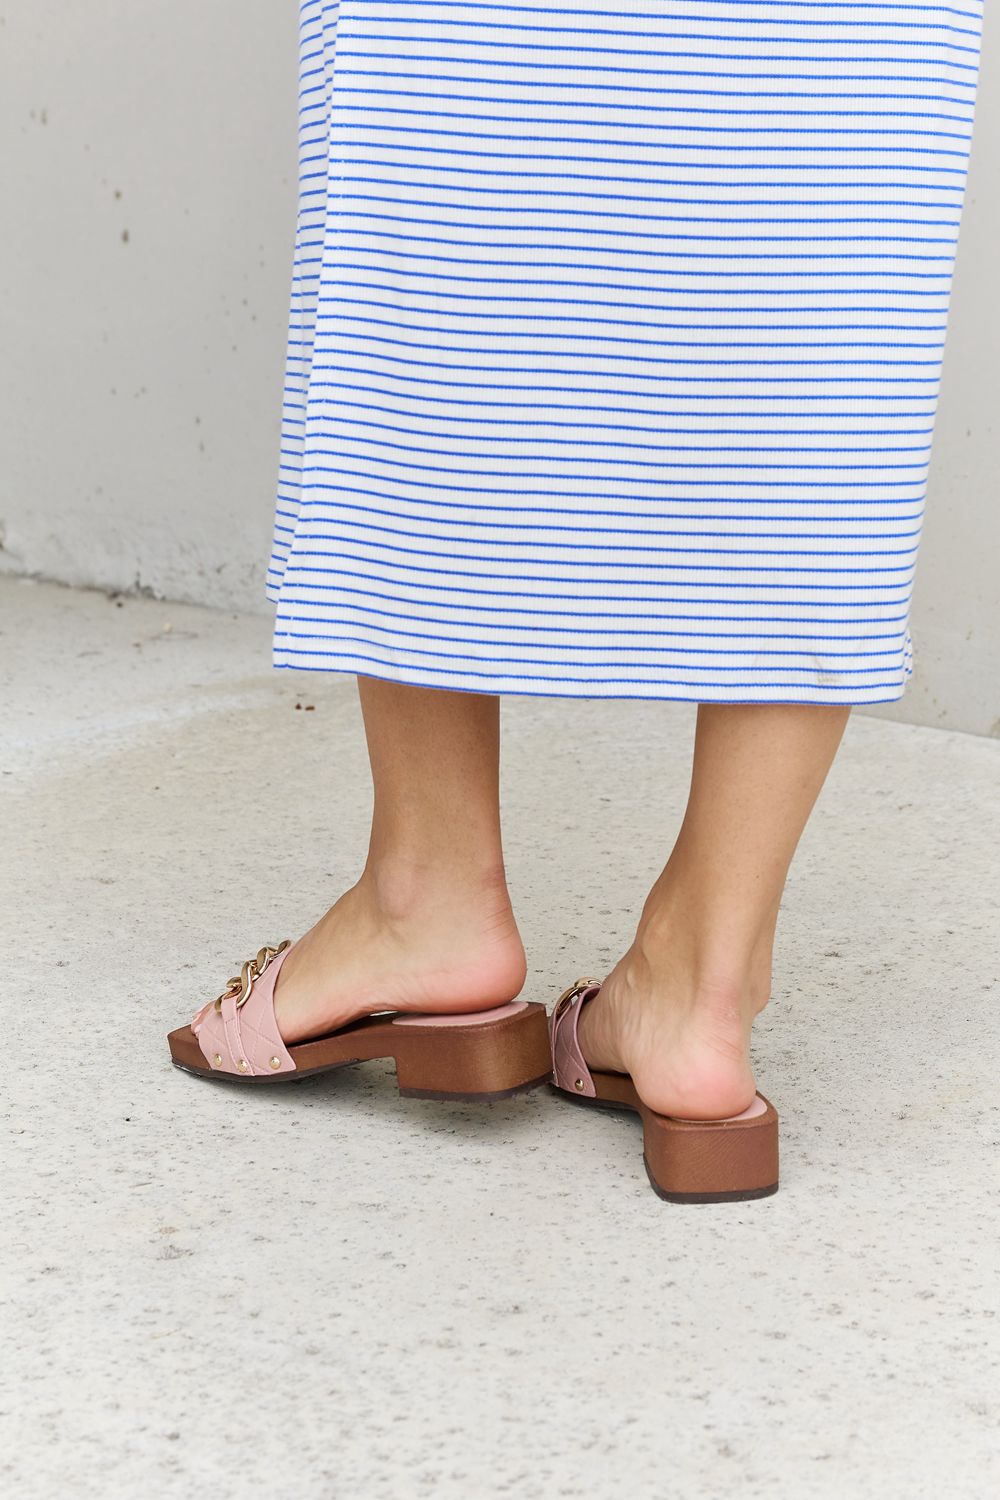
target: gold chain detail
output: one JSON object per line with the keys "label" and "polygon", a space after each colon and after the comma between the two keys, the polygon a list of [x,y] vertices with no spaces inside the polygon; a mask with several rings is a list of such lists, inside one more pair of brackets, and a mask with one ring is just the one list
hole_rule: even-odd
{"label": "gold chain detail", "polygon": [[223,1001],[236,996],[236,1009],[242,1007],[250,995],[253,984],[266,970],[272,961],[281,953],[290,946],[290,940],[285,940],[276,946],[266,945],[260,949],[255,957],[242,963],[240,974],[230,979],[224,991],[214,1002],[215,1011],[221,1011]]}

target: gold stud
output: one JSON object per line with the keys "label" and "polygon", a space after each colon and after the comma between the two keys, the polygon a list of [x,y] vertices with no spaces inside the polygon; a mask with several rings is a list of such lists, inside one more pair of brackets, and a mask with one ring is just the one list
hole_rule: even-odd
{"label": "gold stud", "polygon": [[221,1067],[223,1060],[221,1054],[216,1053],[213,1057],[212,1061],[212,1065],[217,1068]]}
{"label": "gold stud", "polygon": [[585,1088],[584,1080],[579,1078],[574,1081],[574,1086],[577,1090],[581,1091]]}
{"label": "gold stud", "polygon": [[279,1057],[273,1055],[269,1060],[269,1066],[273,1069],[278,1069],[281,1065]]}
{"label": "gold stud", "polygon": [[238,1070],[242,1073],[247,1073],[249,1065],[245,1059],[241,1059],[238,1064]]}

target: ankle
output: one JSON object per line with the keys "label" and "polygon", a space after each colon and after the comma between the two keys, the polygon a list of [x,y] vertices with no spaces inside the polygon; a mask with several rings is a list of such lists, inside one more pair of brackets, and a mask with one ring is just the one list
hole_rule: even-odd
{"label": "ankle", "polygon": [[502,861],[463,864],[455,860],[393,853],[369,858],[355,888],[381,920],[393,925],[424,919],[435,909],[451,912],[476,908],[494,913],[510,911],[511,904]]}
{"label": "ankle", "polygon": [[752,1019],[765,1008],[771,993],[774,936],[777,916],[776,907],[749,921],[745,913],[701,912],[675,895],[664,894],[654,903],[648,902],[641,916],[636,935],[626,959],[637,968],[638,982],[647,988],[652,985],[673,991],[689,1008],[723,1017],[731,1014]]}
{"label": "ankle", "polygon": [[684,941],[651,940],[648,931],[640,931],[621,963],[620,983],[637,994],[658,993],[669,997],[675,1008],[716,1022],[722,1028],[747,1025],[765,1008],[771,993],[771,956],[721,945],[699,944],[695,935],[688,935]]}

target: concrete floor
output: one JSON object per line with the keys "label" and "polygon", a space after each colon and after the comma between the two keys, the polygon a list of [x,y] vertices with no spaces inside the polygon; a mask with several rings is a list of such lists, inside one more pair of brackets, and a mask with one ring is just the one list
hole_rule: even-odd
{"label": "concrete floor", "polygon": [[[398,1099],[390,1069],[376,1064],[262,1094],[202,1085],[170,1068],[163,1038],[261,942],[297,934],[359,869],[370,793],[352,682],[269,672],[267,621],[8,581],[0,585],[5,1052],[4,1104],[10,1130],[4,1185],[0,1485],[19,1500],[278,1496],[278,1500],[462,1500],[579,1495],[647,1500],[985,1498],[1000,1487],[998,1288],[1000,743],[856,716],[787,888],[773,1005],[758,1027],[758,1077],[783,1114],[783,1189],[770,1201],[718,1207],[669,1207],[648,1191],[632,1122],[568,1108],[547,1093],[480,1109]],[[577,974],[605,969],[621,947],[683,807],[692,716],[685,707],[515,700],[506,705],[505,795],[510,875],[532,963],[527,995],[548,1000]]]}

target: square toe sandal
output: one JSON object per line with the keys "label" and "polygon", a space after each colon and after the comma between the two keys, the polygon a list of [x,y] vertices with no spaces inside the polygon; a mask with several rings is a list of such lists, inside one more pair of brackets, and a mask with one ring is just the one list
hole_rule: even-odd
{"label": "square toe sandal", "polygon": [[554,1087],[582,1104],[635,1112],[642,1118],[645,1168],[653,1188],[661,1198],[675,1202],[706,1203],[752,1199],[772,1195],[778,1188],[778,1116],[773,1106],[759,1094],[741,1115],[716,1121],[685,1120],[656,1113],[642,1102],[629,1075],[591,1070],[584,1059],[578,1038],[579,1018],[584,1005],[600,991],[600,981],[580,979],[560,996],[550,1019]]}
{"label": "square toe sandal", "polygon": [[273,1004],[275,981],[291,945],[287,940],[276,947],[264,946],[228,984],[222,995],[198,1012],[191,1024],[167,1035],[174,1065],[198,1076],[257,1085],[306,1077],[357,1062],[386,1058],[394,1058],[400,1094],[412,1097],[487,1101],[502,1099],[547,1082],[552,1074],[545,1008],[541,1004],[516,1001],[481,1012],[437,1015],[386,1012],[362,1018],[324,1036],[286,1046],[278,1031]]}

